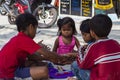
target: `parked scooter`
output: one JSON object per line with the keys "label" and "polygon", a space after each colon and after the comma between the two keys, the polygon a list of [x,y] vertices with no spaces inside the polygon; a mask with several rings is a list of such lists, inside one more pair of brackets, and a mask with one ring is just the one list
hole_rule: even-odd
{"label": "parked scooter", "polygon": [[15,24],[16,17],[20,14],[27,12],[32,13],[36,18],[37,19],[39,24],[38,23],[38,27],[43,28],[48,28],[53,26],[57,19],[58,15],[57,9],[52,5],[51,6],[51,1],[53,0],[0,0],[0,14],[2,15],[6,15],[8,16],[8,20],[10,24]]}
{"label": "parked scooter", "polygon": [[6,15],[7,13],[5,9],[5,7],[4,9],[2,2],[3,4],[3,0],[0,0],[0,14],[2,15]]}

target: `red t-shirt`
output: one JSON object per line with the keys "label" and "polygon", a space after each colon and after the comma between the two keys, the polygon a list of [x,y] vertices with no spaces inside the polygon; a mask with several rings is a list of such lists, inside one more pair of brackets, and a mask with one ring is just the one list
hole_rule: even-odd
{"label": "red t-shirt", "polygon": [[120,44],[115,41],[115,40],[110,39],[106,39],[104,40],[100,40],[94,43],[89,46],[88,47],[86,53],[82,59],[80,56],[81,55],[78,55],[77,60],[79,67],[83,69],[87,69],[91,71],[90,74],[90,80],[120,80]]}
{"label": "red t-shirt", "polygon": [[18,35],[14,37],[1,49],[0,54],[0,78],[12,78],[14,77],[14,73],[17,67],[22,66],[24,66],[27,55],[32,54],[34,54],[37,50],[41,48],[40,46],[33,41],[34,40],[23,33],[21,32],[19,33],[18,34]]}

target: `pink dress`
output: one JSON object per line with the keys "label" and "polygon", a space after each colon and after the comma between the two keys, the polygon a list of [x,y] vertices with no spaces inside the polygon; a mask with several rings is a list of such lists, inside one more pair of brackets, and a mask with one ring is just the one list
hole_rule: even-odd
{"label": "pink dress", "polygon": [[74,48],[75,44],[75,37],[73,35],[71,43],[66,45],[66,43],[65,45],[62,39],[62,36],[59,36],[59,45],[57,49],[57,53],[61,55],[67,53],[72,52]]}

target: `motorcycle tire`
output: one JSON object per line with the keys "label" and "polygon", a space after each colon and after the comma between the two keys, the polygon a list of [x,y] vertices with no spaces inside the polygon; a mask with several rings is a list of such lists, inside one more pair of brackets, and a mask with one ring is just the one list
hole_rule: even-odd
{"label": "motorcycle tire", "polygon": [[15,24],[15,22],[16,18],[14,16],[8,15],[8,22],[11,24]]}
{"label": "motorcycle tire", "polygon": [[42,13],[41,15],[42,9],[41,7],[36,8],[33,12],[33,14],[36,18],[38,21],[38,28],[48,28],[52,27],[55,23],[57,19],[58,15],[57,9],[53,6],[54,7],[45,7],[45,14],[43,15]]}
{"label": "motorcycle tire", "polygon": [[1,10],[1,15],[6,15],[7,13],[8,12],[2,11]]}
{"label": "motorcycle tire", "polygon": [[0,14],[2,15],[6,15],[7,13],[4,9],[4,8],[0,6]]}

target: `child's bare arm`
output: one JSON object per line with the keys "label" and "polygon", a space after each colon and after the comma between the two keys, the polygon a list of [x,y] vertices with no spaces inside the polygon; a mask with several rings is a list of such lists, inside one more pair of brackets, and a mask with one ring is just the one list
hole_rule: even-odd
{"label": "child's bare arm", "polygon": [[80,44],[79,40],[75,37],[75,43],[78,50],[80,46]]}
{"label": "child's bare arm", "polygon": [[59,45],[59,41],[58,38],[57,38],[54,43],[53,50],[51,51],[56,52],[57,52],[57,49]]}
{"label": "child's bare arm", "polygon": [[43,40],[42,40],[37,43],[43,48],[50,51],[51,48],[49,47],[47,47],[49,46],[45,44],[44,45]]}
{"label": "child's bare arm", "polygon": [[70,52],[72,53],[67,53],[66,56],[71,57],[76,57],[78,53],[76,52]]}
{"label": "child's bare arm", "polygon": [[68,61],[67,59],[66,64],[67,62],[72,63],[74,61],[75,61],[76,58],[78,53],[76,52],[72,52],[74,53],[68,53],[63,56],[67,56],[68,57]]}
{"label": "child's bare arm", "polygon": [[55,52],[44,50],[46,49],[40,48],[42,49],[37,50],[36,55],[40,55],[46,60],[48,60],[56,64],[58,64],[62,65],[66,64],[66,62],[68,59],[68,57],[66,56],[59,55]]}

